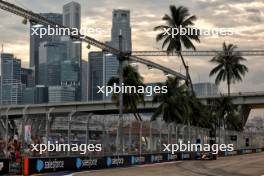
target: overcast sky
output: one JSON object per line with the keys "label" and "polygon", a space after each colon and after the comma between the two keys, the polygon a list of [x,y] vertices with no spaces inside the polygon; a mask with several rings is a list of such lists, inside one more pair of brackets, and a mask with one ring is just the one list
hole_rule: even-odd
{"label": "overcast sky", "polygon": [[[264,34],[264,0],[143,0],[75,0],[81,4],[82,12],[82,28],[101,28],[104,32],[100,34],[93,33],[89,35],[101,41],[106,41],[110,40],[112,10],[117,8],[124,9],[129,9],[131,12],[131,24],[132,30],[133,50],[155,50],[160,49],[161,44],[155,42],[155,38],[156,32],[152,31],[154,27],[163,23],[161,19],[165,13],[169,13],[169,5],[173,4],[177,6],[182,5],[188,7],[191,14],[197,15],[196,27],[205,29],[218,28],[231,28],[238,32],[237,34],[227,37],[210,36],[201,38],[201,43],[195,43],[197,50],[219,50],[224,41],[238,45],[239,49],[264,49],[264,44],[263,40]],[[22,19],[12,14],[0,10],[0,43],[4,43],[4,52],[12,52],[26,64],[29,62],[29,25],[26,26],[21,23]],[[247,57],[248,61],[246,63],[250,71],[246,76],[243,83],[237,84],[232,86],[232,91],[259,91],[264,90],[264,84],[263,79],[264,71],[263,67],[264,61],[262,57]],[[30,9],[35,12],[62,12],[62,6],[71,1],[67,0],[47,0],[43,1],[27,0],[7,0],[29,10]],[[192,77],[195,82],[213,81],[208,75],[213,66],[208,61],[211,57],[188,57],[187,60],[190,67]],[[154,58],[148,58],[178,71],[183,71],[179,58],[175,57],[156,57]],[[146,82],[165,80],[165,78],[161,71],[153,70],[147,70],[144,66],[140,66],[140,71],[144,76]],[[87,60],[88,51],[85,47],[82,54],[84,60]],[[221,91],[226,91],[226,85],[222,84],[220,88]],[[90,51],[96,49],[92,47]]]}

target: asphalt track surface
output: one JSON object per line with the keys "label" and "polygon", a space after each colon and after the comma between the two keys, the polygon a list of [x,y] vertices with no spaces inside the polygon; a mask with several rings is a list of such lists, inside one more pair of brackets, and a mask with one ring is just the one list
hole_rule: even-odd
{"label": "asphalt track surface", "polygon": [[241,155],[237,156],[233,156],[218,158],[217,160],[207,161],[178,161],[170,163],[163,163],[148,165],[144,165],[126,168],[107,169],[103,170],[94,171],[90,171],[71,174],[74,176],[127,176],[260,176],[264,175],[264,153],[263,153]]}

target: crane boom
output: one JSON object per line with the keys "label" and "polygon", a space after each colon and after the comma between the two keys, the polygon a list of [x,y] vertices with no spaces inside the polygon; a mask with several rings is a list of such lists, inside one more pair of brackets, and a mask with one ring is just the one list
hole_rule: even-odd
{"label": "crane boom", "polygon": [[[186,80],[186,76],[183,75],[169,68],[165,67],[161,65],[145,59],[141,58],[137,56],[131,56],[131,53],[126,53],[121,51],[95,39],[91,37],[78,34],[80,35],[70,35],[71,38],[74,39],[85,42],[96,47],[113,54],[119,56],[120,56],[125,59],[141,63],[163,71],[163,72],[167,74],[171,74],[177,76],[182,79]],[[42,16],[31,11],[26,10],[14,4],[1,0],[0,1],[0,8],[6,11],[10,12],[14,14],[22,17],[29,20],[32,23],[41,24],[46,26],[49,25],[54,28],[56,27],[65,28],[65,26],[56,23],[50,20],[49,20]]]}

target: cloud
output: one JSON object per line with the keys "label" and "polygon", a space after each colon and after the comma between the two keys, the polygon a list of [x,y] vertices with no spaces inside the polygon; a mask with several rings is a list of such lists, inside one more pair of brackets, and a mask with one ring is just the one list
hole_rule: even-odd
{"label": "cloud", "polygon": [[[260,0],[199,0],[180,0],[176,1],[172,0],[146,0],[143,4],[142,0],[95,0],[76,0],[82,5],[82,28],[103,28],[103,34],[91,34],[91,36],[103,42],[110,40],[111,26],[112,10],[119,8],[130,9],[131,13],[131,19],[133,46],[133,50],[156,50],[161,47],[161,43],[156,43],[155,38],[156,34],[153,30],[154,27],[163,23],[161,19],[165,13],[169,13],[169,5],[173,4],[186,6],[190,9],[190,13],[197,16],[196,26],[200,28],[232,28],[240,33],[233,36],[217,37],[201,37],[201,43],[196,44],[197,50],[220,50],[223,42],[232,43],[237,44],[240,49],[263,49],[264,26],[263,23],[264,2]],[[22,24],[22,18],[0,10],[0,43],[5,43],[5,50],[14,54],[25,62],[29,61],[29,27]],[[263,73],[261,67],[263,64],[260,57],[248,57],[248,63],[250,71],[242,84],[234,85],[233,90],[259,90],[263,90],[264,86],[261,80]],[[20,6],[38,13],[43,12],[52,12],[61,13],[63,5],[72,0],[47,0],[43,1],[21,0],[11,0],[8,2],[14,2]],[[208,77],[210,70],[213,66],[208,61],[210,57],[201,58],[197,57],[188,57],[187,60],[191,69],[191,74],[195,82],[202,81],[213,81],[213,78]],[[149,59],[159,63],[172,69],[184,72],[183,68],[180,69],[181,63],[177,57],[146,57]],[[144,66],[140,65],[140,71],[145,77],[147,82],[156,81],[165,78],[162,72],[155,70],[149,70]],[[87,50],[83,44],[83,58],[87,60],[88,51],[96,50],[95,46]],[[225,84],[221,85],[225,91]]]}

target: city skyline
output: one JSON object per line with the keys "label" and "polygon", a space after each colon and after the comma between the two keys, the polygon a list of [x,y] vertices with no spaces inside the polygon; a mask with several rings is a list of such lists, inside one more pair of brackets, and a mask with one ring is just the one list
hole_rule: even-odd
{"label": "city skyline", "polygon": [[[133,2],[125,1],[106,2],[101,0],[95,2],[91,1],[78,0],[82,8],[82,28],[99,28],[103,29],[103,33],[98,34],[92,33],[90,36],[104,42],[109,41],[111,32],[111,17],[113,9],[129,9],[131,18],[133,50],[156,50],[160,49],[161,44],[155,42],[156,32],[152,31],[154,27],[163,23],[161,19],[165,13],[169,13],[169,4],[183,5],[189,7],[191,14],[197,15],[196,27],[203,28],[211,28],[216,27],[221,28],[226,27],[244,31],[241,34],[228,37],[221,37],[217,38],[214,36],[201,37],[201,44],[196,44],[197,50],[220,50],[222,42],[233,43],[238,45],[239,49],[262,49],[261,40],[264,29],[264,25],[260,23],[263,19],[263,13],[264,3],[260,1],[256,1],[252,2],[248,0],[244,0],[239,2],[232,0],[229,4],[225,4],[226,0],[218,1],[205,0],[197,1],[190,0],[186,1],[174,1],[170,0],[156,3],[147,2],[143,4],[138,1]],[[29,61],[29,30],[19,22],[23,19],[11,15],[12,20],[4,21],[0,26],[0,32],[1,43],[5,44],[4,48],[5,52],[9,52],[13,53],[25,63]],[[254,91],[261,90],[264,86],[259,75],[264,74],[261,65],[261,57],[248,57],[248,66],[250,71],[243,83],[232,86],[233,91]],[[186,57],[191,69],[191,74],[195,82],[204,82],[213,81],[213,77],[209,79],[209,72],[212,67],[208,61],[210,57],[203,58],[199,57],[191,58]],[[71,1],[62,0],[50,3],[50,1],[43,3],[41,8],[34,2],[29,3],[29,0],[23,0],[17,4],[28,9],[34,9],[34,12],[41,13],[61,13],[63,5]],[[146,57],[178,71],[183,71],[183,67],[180,68],[180,60],[175,57],[170,57],[154,58]],[[146,67],[140,65],[139,69],[145,78],[146,82],[154,82],[161,79],[165,79],[164,75],[160,71],[154,70],[149,71]],[[96,50],[93,46],[91,50],[87,50],[83,45],[82,59],[87,60],[87,52]],[[5,27],[10,29],[8,33],[2,34]],[[1,11],[1,15],[5,16],[10,15],[5,12]],[[224,83],[219,90],[226,90]],[[254,45],[249,45],[248,42],[254,42]],[[235,21],[232,17],[236,17]]]}

